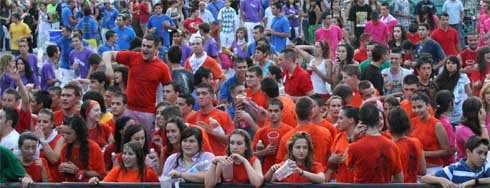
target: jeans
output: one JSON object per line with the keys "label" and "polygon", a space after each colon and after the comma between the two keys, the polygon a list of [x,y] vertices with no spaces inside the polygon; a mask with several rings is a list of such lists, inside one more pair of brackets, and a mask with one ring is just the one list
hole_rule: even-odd
{"label": "jeans", "polygon": [[464,29],[462,24],[450,24],[451,28],[452,27],[456,30],[457,30],[460,41],[461,49],[464,49],[466,45],[465,44],[465,36]]}

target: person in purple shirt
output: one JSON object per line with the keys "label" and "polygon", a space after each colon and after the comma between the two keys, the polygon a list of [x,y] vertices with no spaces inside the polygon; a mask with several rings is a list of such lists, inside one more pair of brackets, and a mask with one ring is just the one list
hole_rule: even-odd
{"label": "person in purple shirt", "polygon": [[210,34],[211,26],[207,23],[201,23],[199,26],[199,31],[200,35],[204,37],[204,45],[205,51],[207,54],[209,56],[216,59],[217,58],[219,49],[217,43],[214,38],[210,36]]}
{"label": "person in purple shirt", "polygon": [[13,56],[9,54],[4,54],[6,55],[1,56],[0,61],[3,70],[0,71],[1,72],[0,77],[0,93],[4,93],[2,92],[9,88],[16,88],[16,84],[14,79],[13,79],[7,74],[7,70],[10,70],[15,69],[16,63],[14,56]]}
{"label": "person in purple shirt", "polygon": [[[246,28],[248,33],[253,33],[253,29],[255,26],[260,24],[261,18],[262,4],[261,6],[260,0],[242,0],[240,3],[240,18]],[[250,35],[248,37],[248,41],[253,41],[253,37],[254,36]]]}
{"label": "person in purple shirt", "polygon": [[85,47],[82,43],[82,39],[81,35],[78,34],[74,34],[72,40],[72,44],[74,49],[70,52],[69,59],[70,68],[75,71],[75,75],[80,77],[81,78],[87,78],[90,66],[88,62],[88,57],[95,52],[90,49]]}
{"label": "person in purple shirt", "polygon": [[50,87],[55,85],[59,81],[56,76],[55,69],[55,63],[53,63],[58,61],[60,57],[60,52],[57,46],[55,45],[49,45],[46,50],[47,52],[48,57],[43,64],[41,68],[41,88],[42,90],[46,90]]}
{"label": "person in purple shirt", "polygon": [[32,84],[34,87],[34,89],[39,89],[39,82],[37,74],[34,74],[31,68],[30,67],[28,60],[23,58],[18,58],[16,61],[16,67],[20,75],[22,81],[24,85]]}
{"label": "person in purple shirt", "polygon": [[37,55],[30,53],[29,52],[29,46],[27,41],[25,40],[21,40],[19,43],[19,49],[20,55],[16,57],[16,59],[23,58],[28,61],[31,69],[35,76],[38,76],[39,72],[38,65],[37,67],[38,60]]}
{"label": "person in purple shirt", "polygon": [[291,34],[291,37],[294,38],[299,37],[299,19],[298,14],[299,16],[299,10],[300,6],[299,5],[299,1],[298,3],[294,0],[287,0],[285,4],[282,8],[282,10],[285,16],[287,17],[291,27],[292,31],[294,31],[294,34]]}
{"label": "person in purple shirt", "polygon": [[186,60],[192,55],[192,50],[189,45],[187,45],[184,41],[185,36],[182,30],[176,30],[172,32],[172,45],[175,46],[179,46],[182,52],[182,56],[181,63],[182,67],[184,65]]}

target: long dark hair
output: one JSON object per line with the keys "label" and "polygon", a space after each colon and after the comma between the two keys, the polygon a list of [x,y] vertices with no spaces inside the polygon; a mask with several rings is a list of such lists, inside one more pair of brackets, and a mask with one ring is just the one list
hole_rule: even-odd
{"label": "long dark hair", "polygon": [[[185,128],[187,127],[183,119],[179,117],[169,119],[166,123],[165,128],[167,128],[167,125],[170,123],[172,123],[176,124],[177,128],[178,128],[181,135],[182,137],[182,134]],[[165,158],[166,158],[171,155],[173,150],[174,150],[174,147],[170,142],[168,138],[168,136],[166,136],[166,147],[167,147],[165,152],[164,154]],[[167,133],[165,129],[165,131],[165,136]],[[180,147],[179,149],[181,149]]]}
{"label": "long dark hair", "polygon": [[486,62],[485,58],[485,54],[490,53],[490,47],[486,46],[479,48],[479,49],[477,53],[477,61],[479,69],[479,72],[482,74],[484,74],[490,62]]}
{"label": "long dark hair", "polygon": [[124,128],[128,121],[132,120],[132,118],[125,116],[122,117],[116,120],[116,129],[114,132],[114,136],[115,144],[114,142],[115,148],[115,153],[120,153],[122,150],[122,136],[121,132]]}
{"label": "long dark hair", "polygon": [[[125,149],[128,148],[132,150],[136,156],[137,163],[136,163],[138,167],[138,172],[140,179],[141,182],[144,182],[146,168],[145,161],[145,156],[146,156],[144,152],[145,151],[142,145],[136,142],[129,142],[123,145],[123,153]],[[123,162],[122,161],[120,167],[125,171],[129,170],[126,167]]]}
{"label": "long dark hair", "polygon": [[392,32],[392,41],[391,39],[388,43],[388,47],[389,45],[390,49],[392,49],[396,47],[400,47],[401,49],[401,45],[403,41],[407,40],[407,34],[405,29],[404,26],[400,25],[395,25],[397,26],[394,26],[393,31],[394,29],[395,28],[400,28],[401,32],[401,37],[400,46],[396,46],[396,42],[397,42],[395,38],[394,39],[394,35],[393,33],[395,32]]}
{"label": "long dark hair", "polygon": [[[88,137],[88,132],[85,121],[79,116],[77,115],[72,117],[71,117],[66,120],[64,125],[74,130],[76,135],[77,135],[77,140],[79,141],[80,153],[80,160],[82,164],[83,169],[87,169],[88,167],[89,156]],[[71,159],[73,147],[74,143],[68,143],[66,144],[67,150],[66,148],[65,158],[69,160]]]}
{"label": "long dark hair", "polygon": [[482,129],[480,126],[479,114],[482,107],[482,104],[479,98],[475,97],[470,97],[463,102],[462,111],[463,109],[463,114],[461,122],[461,124],[469,128],[477,135],[481,135],[482,131]]}
{"label": "long dark hair", "polygon": [[[145,142],[149,140],[148,139],[147,136],[146,131],[142,125],[137,124],[135,125],[131,125],[127,127],[124,133],[123,138],[123,144],[127,143],[131,141],[131,137],[135,134],[140,131],[144,131],[145,137]],[[146,143],[143,147],[143,148],[145,155],[148,153],[148,148]]]}
{"label": "long dark hair", "polygon": [[[198,153],[200,153],[202,152],[202,148],[203,142],[202,133],[200,129],[195,127],[186,127],[183,132],[182,130],[180,142],[182,143],[185,139],[190,138],[188,137],[194,136],[196,139],[198,143],[198,149],[199,147]],[[177,159],[177,162],[174,168],[175,168],[180,165],[179,164],[180,159],[183,159],[182,144],[181,145],[180,152]]]}
{"label": "long dark hair", "polygon": [[[461,68],[461,64],[459,60],[456,56],[452,55],[448,57],[448,58],[445,65],[444,64],[443,72],[437,77],[436,82],[438,86],[441,90],[445,90],[454,91],[454,90],[461,75],[459,72]],[[457,65],[457,69],[455,73],[451,75],[447,69],[447,64],[449,61],[456,64]]]}
{"label": "long dark hair", "polygon": [[226,148],[226,152],[229,157],[232,154],[229,146],[230,140],[232,135],[240,135],[245,138],[244,139],[246,147],[247,147],[243,156],[248,160],[252,155],[251,139],[249,135],[245,130],[240,129],[236,129],[229,135],[228,140],[228,144]]}
{"label": "long dark hair", "polygon": [[299,131],[301,132],[298,132],[289,140],[287,144],[288,152],[287,158],[292,160],[295,161],[297,160],[295,156],[293,154],[293,147],[297,140],[301,139],[305,139],[307,141],[308,149],[308,153],[304,162],[305,163],[305,167],[307,170],[311,170],[313,163],[314,150],[312,141],[311,136],[307,133],[303,131]]}
{"label": "long dark hair", "polygon": [[438,92],[437,92],[435,96],[436,107],[435,116],[435,117],[439,119],[443,113],[449,111],[454,100],[454,96],[453,93],[447,90],[442,90]]}
{"label": "long dark hair", "polygon": [[17,61],[20,60],[21,60],[24,66],[24,73],[29,82],[29,83],[33,83],[33,77],[34,79],[33,75],[34,75],[30,65],[27,59],[23,58],[20,58],[16,60],[16,69],[17,67]]}

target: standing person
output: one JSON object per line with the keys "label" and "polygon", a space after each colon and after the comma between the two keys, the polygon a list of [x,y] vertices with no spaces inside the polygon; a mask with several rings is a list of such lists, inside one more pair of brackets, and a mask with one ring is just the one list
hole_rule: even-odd
{"label": "standing person", "polygon": [[138,10],[139,16],[139,21],[140,27],[142,31],[142,35],[144,35],[146,33],[147,25],[149,18],[151,15],[151,2],[148,1],[150,0],[141,0],[139,4]]}
{"label": "standing person", "polygon": [[[231,7],[231,0],[226,0],[225,3],[225,7],[220,9],[218,14],[216,18],[219,22],[221,29],[219,36],[220,40],[220,49],[224,47],[228,48],[229,47],[230,47],[233,41],[234,37],[234,31],[235,31],[237,27],[236,21],[238,14],[237,16],[236,10]],[[213,1],[212,3],[208,5],[208,9],[210,9],[211,5],[215,5]],[[215,1],[220,3],[220,0]]]}
{"label": "standing person", "polygon": [[392,139],[398,147],[400,151],[400,158],[402,166],[404,178],[405,183],[417,183],[417,175],[425,175],[426,167],[424,155],[421,142],[417,139],[412,137],[407,136],[411,128],[409,117],[405,111],[398,107],[394,107],[396,108],[390,110],[388,117],[388,121],[389,127],[390,132],[393,137]]}
{"label": "standing person", "polygon": [[211,12],[211,11],[206,8],[206,6],[207,6],[205,1],[199,1],[198,6],[199,11],[198,12],[200,18],[202,18],[205,23],[209,23],[210,24],[215,21],[215,18]]}
{"label": "standing person", "polygon": [[[253,29],[255,26],[260,24],[262,11],[262,6],[260,2],[260,0],[242,0],[244,1],[240,1],[240,5],[239,7],[240,11],[239,16],[240,14],[240,20],[248,30],[248,33],[253,33]],[[252,35],[249,35],[248,41],[252,41],[253,40]],[[281,7],[282,6],[276,6],[276,7],[280,12]]]}
{"label": "standing person", "polygon": [[459,43],[461,45],[456,47],[460,49],[461,49],[465,47],[464,34],[463,21],[465,16],[463,4],[460,0],[445,0],[445,1],[442,7],[442,11],[447,13],[449,15],[448,24],[457,31],[460,40]]}
{"label": "standing person", "polygon": [[[115,23],[116,19],[119,14],[119,11],[111,4],[110,0],[104,0],[103,3],[104,6],[100,9],[102,9],[102,16],[100,24],[101,30],[101,36],[106,36],[105,35],[105,33],[115,27]],[[107,40],[103,37],[103,43],[107,42],[105,41]]]}
{"label": "standing person", "polygon": [[189,71],[184,68],[181,64],[181,59],[183,54],[181,50],[178,46],[173,46],[169,48],[167,55],[168,63],[169,67],[172,71],[172,77],[175,82],[180,86],[181,90],[181,94],[188,94],[192,93],[193,89],[193,74]]}
{"label": "standing person", "polygon": [[71,28],[75,26],[78,22],[75,17],[75,12],[74,12],[77,5],[77,1],[75,0],[69,0],[66,2],[66,6],[63,7],[61,13],[61,26],[63,26],[63,28]]}
{"label": "standing person", "polygon": [[13,152],[17,152],[19,148],[18,145],[19,133],[15,129],[18,119],[19,115],[18,114],[14,108],[4,107],[0,110],[1,123],[0,121],[0,146],[2,146]]}
{"label": "standing person", "polygon": [[432,0],[422,0],[417,3],[415,7],[415,12],[417,24],[423,23],[422,18],[423,20],[424,14],[430,13],[430,15],[432,15],[436,13],[437,11],[436,7],[433,2]]}
{"label": "standing person", "polygon": [[30,68],[33,74],[33,76],[37,76],[36,77],[39,75],[38,60],[37,54],[29,53],[30,50],[29,43],[27,40],[23,39],[18,41],[19,51],[20,54],[16,57],[16,60],[23,58],[23,59],[28,61],[29,65]]}
{"label": "standing person", "polygon": [[24,40],[31,39],[32,37],[32,32],[28,25],[22,22],[21,15],[15,12],[12,16],[12,22],[9,27],[10,41],[11,42],[10,46],[13,55],[18,55],[20,54],[19,49],[19,41]]}
{"label": "standing person", "polygon": [[122,15],[119,15],[116,19],[116,27],[112,28],[112,32],[113,31],[116,33],[117,37],[117,45],[119,46],[120,50],[129,50],[131,41],[132,41],[136,38],[136,34],[134,30],[125,24],[127,21],[127,17]]}
{"label": "standing person", "polygon": [[[286,48],[287,39],[290,35],[290,24],[287,18],[283,15],[281,15],[281,6],[280,2],[277,2],[271,5],[272,13],[275,17],[273,19],[270,29],[265,29],[265,35],[271,36],[270,37],[270,39],[272,47],[275,51],[280,51]],[[246,28],[250,31],[252,29],[248,28]],[[250,37],[249,35],[249,41],[251,41]]]}
{"label": "standing person", "polygon": [[473,32],[471,32],[467,34],[467,48],[466,48],[458,54],[458,57],[461,61],[461,72],[470,75],[473,71],[477,70],[476,62],[477,62],[478,42],[478,34]]}
{"label": "standing person", "polygon": [[212,58],[217,59],[218,55],[219,49],[217,42],[210,34],[211,30],[211,28],[210,24],[206,23],[200,23],[198,27],[200,36],[204,38],[204,50],[208,56]]}
{"label": "standing person", "polygon": [[[390,41],[388,41],[388,45],[390,49],[399,48],[401,49],[402,47],[403,42],[407,40],[407,33],[405,28],[401,25],[397,25],[392,28],[392,35]],[[404,53],[404,56],[406,56],[406,53]]]}
{"label": "standing person", "polygon": [[459,37],[458,32],[455,28],[449,27],[448,21],[450,17],[448,13],[444,12],[440,15],[439,26],[431,32],[431,38],[438,43],[442,47],[444,51],[447,56],[452,55],[457,55],[462,48],[460,44],[460,40]]}
{"label": "standing person", "polygon": [[410,13],[410,0],[395,0],[394,5],[394,13],[397,20],[403,27],[408,28],[412,16]]}
{"label": "standing person", "polygon": [[18,114],[18,119],[17,123],[13,125],[16,130],[21,133],[27,130],[33,130],[33,126],[31,123],[31,119],[32,109],[29,98],[29,95],[19,73],[14,67],[10,67],[4,75],[12,79],[16,86],[18,90],[13,88],[9,88],[3,91],[2,97],[2,107],[7,107],[12,108],[16,110]]}
{"label": "standing person", "polygon": [[464,145],[470,136],[476,135],[486,139],[490,138],[489,137],[489,133],[486,127],[485,120],[487,115],[485,110],[480,99],[476,97],[472,97],[463,102],[463,117],[460,125],[456,127],[455,135],[456,135],[457,158],[458,159],[463,159],[467,157],[465,151]]}
{"label": "standing person", "polygon": [[387,45],[387,43],[391,34],[389,28],[380,18],[379,12],[376,10],[371,13],[371,20],[367,22],[364,29],[364,33],[368,34],[371,38],[371,40],[380,43],[384,45]]}
{"label": "standing person", "polygon": [[81,98],[82,93],[82,89],[78,84],[72,83],[68,83],[70,84],[65,85],[61,91],[60,97],[61,101],[61,109],[57,111],[54,112],[54,122],[53,124],[57,127],[61,125],[67,118],[72,117],[77,114],[79,114],[79,110],[78,106]]}
{"label": "standing person", "polygon": [[199,24],[204,23],[203,19],[200,18],[198,14],[199,9],[194,7],[190,9],[190,17],[184,20],[183,24],[183,28],[189,36],[197,32]]}
{"label": "standing person", "polygon": [[397,19],[390,14],[390,6],[388,2],[383,2],[380,9],[380,20],[387,25],[389,32],[389,33],[393,33],[393,29],[398,23]]}
{"label": "standing person", "polygon": [[[8,28],[12,13],[10,2],[11,1],[5,0],[4,0],[0,1],[1,6],[0,9],[0,50],[10,51],[8,42],[7,44],[8,40],[4,37],[8,35],[7,34],[4,30],[3,27]],[[4,47],[5,45],[5,49]]]}
{"label": "standing person", "polygon": [[384,93],[387,94],[391,94],[402,91],[402,85],[403,79],[408,75],[413,73],[409,70],[402,67],[401,68],[401,64],[403,60],[403,56],[402,51],[400,48],[395,48],[391,50],[390,57],[390,68],[382,70],[381,73],[383,77],[384,81]]}
{"label": "standing person", "polygon": [[281,9],[282,9],[282,11],[287,18],[290,24],[291,28],[291,32],[290,34],[291,38],[301,38],[300,35],[300,20],[299,16],[300,10],[299,3],[295,3],[297,2],[294,0],[287,0]]}
{"label": "standing person", "polygon": [[154,112],[154,104],[156,100],[156,94],[157,88],[160,83],[164,84],[169,82],[172,80],[170,71],[166,64],[159,59],[156,56],[161,44],[159,38],[154,35],[146,35],[143,39],[141,47],[142,52],[122,51],[111,51],[103,53],[103,59],[106,69],[106,74],[111,78],[114,74],[111,63],[114,61],[129,67],[129,71],[128,84],[126,89],[126,93],[128,97],[128,108],[126,111],[127,115],[135,119],[144,126],[148,134],[150,133],[153,126]]}
{"label": "standing person", "polygon": [[336,50],[339,44],[343,37],[342,30],[338,25],[332,24],[332,16],[329,11],[322,13],[320,17],[322,21],[322,27],[319,28],[315,33],[314,40],[315,42],[324,40],[328,42],[328,44],[330,51],[330,55],[329,59],[333,60],[337,58],[336,55]]}
{"label": "standing person", "polygon": [[470,79],[472,83],[472,90],[476,93],[480,93],[480,89],[482,88],[484,81],[486,77],[490,72],[490,47],[486,46],[479,49],[478,48],[477,59],[477,65],[478,69],[470,74]]}
{"label": "standing person", "polygon": [[[96,53],[94,51],[84,46],[82,42],[83,40],[81,35],[79,34],[74,34],[72,40],[73,50],[71,50],[69,57],[69,65],[71,69],[75,72],[75,74],[74,78],[80,77],[81,78],[87,78],[90,67],[88,60],[89,55]],[[73,77],[71,78],[64,78],[68,80],[74,79],[73,78]]]}
{"label": "standing person", "polygon": [[381,71],[380,66],[385,62],[386,58],[388,52],[386,46],[382,44],[378,44],[373,48],[372,53],[372,61],[361,73],[361,80],[369,80],[378,91],[381,96],[384,92],[383,88],[384,84],[384,79],[381,73]]}
{"label": "standing person", "polygon": [[[179,29],[172,32],[172,46],[176,46],[179,47],[182,53],[181,58],[180,64],[183,66],[188,58],[192,55],[192,49],[185,39],[185,34],[183,30],[182,30]],[[170,52],[167,52],[167,54],[170,54]]]}
{"label": "standing person", "polygon": [[437,93],[435,97],[435,102],[437,106],[434,118],[435,117],[440,120],[441,123],[444,127],[446,131],[448,137],[451,155],[450,155],[443,159],[443,163],[445,167],[446,166],[455,162],[455,157],[452,153],[456,151],[455,141],[456,142],[454,130],[453,126],[449,120],[448,118],[448,114],[451,113],[453,106],[454,97],[453,93],[447,90],[442,90],[438,92]]}
{"label": "standing person", "polygon": [[360,37],[363,32],[367,22],[370,20],[371,16],[372,9],[369,5],[364,3],[364,0],[355,0],[353,1],[353,5],[351,8],[349,12],[348,18],[347,20],[351,22],[351,31],[355,31],[353,32],[356,38],[354,46],[359,46]]}
{"label": "standing person", "polygon": [[[403,175],[399,149],[391,140],[381,135],[378,125],[379,121],[378,117],[380,112],[376,105],[369,103],[364,104],[359,111],[359,118],[362,123],[359,128],[366,135],[350,145],[346,155],[345,161],[347,168],[353,168],[354,180],[355,183],[380,183],[403,182]],[[377,173],[367,173],[374,169]]]}
{"label": "standing person", "polygon": [[218,85],[221,85],[221,80],[224,80],[225,76],[220,66],[215,59],[209,56],[208,55],[204,50],[204,42],[205,42],[204,38],[197,36],[193,37],[191,37],[190,42],[191,47],[192,45],[192,51],[193,53],[191,57],[186,60],[184,67],[188,70],[195,74],[198,70],[198,69],[202,67],[211,70],[214,79],[216,79],[220,80]]}
{"label": "standing person", "polygon": [[184,16],[182,10],[181,4],[180,2],[175,0],[171,0],[170,2],[169,0],[169,6],[165,14],[169,16],[175,24],[175,25],[179,26],[182,25],[182,21],[184,20]]}
{"label": "standing person", "polygon": [[63,27],[62,32],[62,37],[60,37],[56,43],[60,51],[60,60],[58,69],[63,76],[61,79],[61,86],[63,86],[69,82],[70,80],[74,78],[74,72],[70,70],[70,53],[73,49],[72,42],[72,29],[69,27]]}
{"label": "standing person", "polygon": [[83,15],[84,15],[78,22],[75,27],[81,30],[83,34],[83,39],[85,39],[93,48],[97,48],[97,44],[96,37],[98,35],[97,30],[98,32],[98,24],[97,22],[92,15],[92,10],[88,7],[83,10]]}
{"label": "standing person", "polygon": [[[311,78],[314,91],[316,94],[320,94],[322,97],[327,98],[331,93],[330,83],[332,83],[332,78],[330,73],[333,66],[329,58],[330,54],[330,47],[326,41],[319,41],[315,42],[314,46],[302,46],[298,45],[296,48],[301,56],[308,62],[307,66],[307,70],[312,70]],[[313,50],[313,56],[307,53],[304,49]]]}
{"label": "standing person", "polygon": [[310,77],[308,73],[296,62],[297,58],[297,55],[295,51],[291,49],[283,49],[279,55],[279,65],[284,71],[284,75],[286,75],[286,80],[284,84],[286,93],[294,99],[300,97],[310,95],[314,93],[312,82]]}
{"label": "standing person", "polygon": [[433,70],[437,70],[444,65],[444,61],[443,61],[446,55],[445,55],[444,51],[438,42],[435,41],[431,39],[429,35],[430,33],[430,28],[428,24],[422,23],[418,25],[418,33],[420,37],[420,40],[418,44],[417,42],[416,49],[416,58],[419,58],[423,53],[427,53],[431,54],[431,57],[433,61],[434,65]]}
{"label": "standing person", "polygon": [[147,25],[147,33],[151,33],[156,35],[164,42],[162,43],[164,47],[169,47],[171,43],[170,39],[170,35],[169,31],[170,29],[175,30],[176,28],[174,23],[171,19],[170,17],[165,14],[162,14],[163,10],[162,4],[158,3],[156,4],[155,4],[153,8],[154,8],[155,14],[150,17],[148,22]]}
{"label": "standing person", "polygon": [[99,55],[101,55],[106,51],[119,51],[120,49],[119,45],[117,43],[119,39],[118,39],[119,37],[116,32],[110,30],[106,32],[105,35],[106,42],[99,47],[97,52],[98,52]]}

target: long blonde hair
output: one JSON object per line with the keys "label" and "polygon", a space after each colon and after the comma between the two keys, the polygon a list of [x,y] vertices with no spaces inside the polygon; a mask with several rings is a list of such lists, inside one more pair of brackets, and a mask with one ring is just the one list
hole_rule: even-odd
{"label": "long blonde hair", "polygon": [[14,60],[14,56],[13,56],[9,54],[5,55],[3,55],[0,59],[0,74],[4,74],[8,69],[9,63]]}

